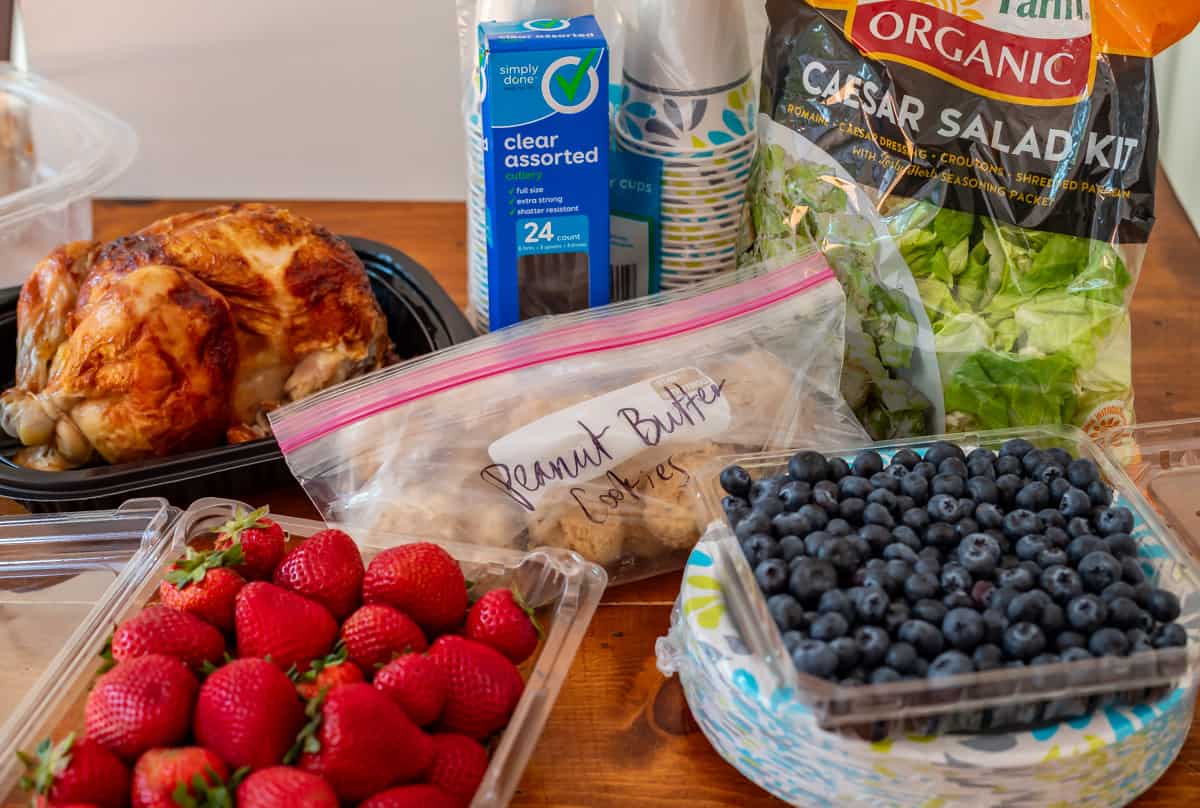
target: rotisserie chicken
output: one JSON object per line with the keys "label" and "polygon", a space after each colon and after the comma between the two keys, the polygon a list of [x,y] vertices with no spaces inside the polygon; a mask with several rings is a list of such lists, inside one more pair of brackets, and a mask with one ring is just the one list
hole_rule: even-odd
{"label": "rotisserie chicken", "polygon": [[60,247],[40,263],[22,289],[18,310],[18,363],[14,387],[0,395],[0,427],[26,445],[14,459],[21,465],[44,470],[82,466],[97,456],[113,464],[257,438],[267,434],[265,412],[351,377],[383,366],[392,355],[387,326],[361,262],[346,244],[304,218],[268,205],[237,205],[171,217],[105,245],[80,241]]}

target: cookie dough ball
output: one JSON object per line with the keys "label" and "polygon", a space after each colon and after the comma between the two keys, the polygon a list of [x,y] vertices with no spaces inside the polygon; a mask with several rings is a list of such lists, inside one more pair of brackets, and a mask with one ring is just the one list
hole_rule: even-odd
{"label": "cookie dough ball", "polygon": [[[702,477],[716,458],[722,454],[722,448],[714,444],[707,444],[672,456],[668,467],[675,475],[669,480],[660,480],[644,499],[642,519],[646,530],[664,547],[671,550],[688,549],[698,540],[702,529],[699,513],[700,505],[697,495]],[[686,476],[680,475],[679,469],[684,469]]]}
{"label": "cookie dough ball", "polygon": [[624,542],[631,526],[638,517],[623,502],[621,511],[613,511],[606,514],[602,524],[587,517],[579,507],[573,503],[548,506],[529,518],[529,547],[545,546],[560,547],[574,551],[594,562],[606,566],[615,564],[622,556]]}
{"label": "cookie dough ball", "polygon": [[473,509],[460,520],[461,535],[459,541],[477,545],[490,547],[519,549],[524,546],[525,520],[522,515],[522,509],[514,503],[485,503]]}

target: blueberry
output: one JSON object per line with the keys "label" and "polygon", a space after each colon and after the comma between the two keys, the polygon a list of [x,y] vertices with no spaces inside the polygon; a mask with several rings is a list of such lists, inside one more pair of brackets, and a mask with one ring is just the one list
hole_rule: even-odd
{"label": "blueberry", "polygon": [[986,460],[968,460],[967,467],[967,477],[971,479],[983,479],[994,483],[997,476],[994,464],[990,461]]}
{"label": "blueberry", "polygon": [[1016,543],[1015,550],[1017,557],[1022,560],[1035,560],[1039,554],[1048,548],[1048,544],[1043,536],[1032,534],[1021,537]]}
{"label": "blueberry", "polygon": [[984,552],[998,562],[1002,553],[1001,547],[996,539],[988,534],[980,533],[975,533],[969,535],[963,539],[958,546],[958,550],[960,554],[969,549],[978,549]]}
{"label": "blueberry", "polygon": [[1187,634],[1184,628],[1176,623],[1170,623],[1163,626],[1152,640],[1154,647],[1159,648],[1182,647],[1186,645],[1187,641]]}
{"label": "blueberry", "polygon": [[1146,575],[1140,563],[1136,557],[1126,557],[1121,559],[1122,569],[1122,580],[1135,586],[1144,583],[1146,579]]}
{"label": "blueberry", "polygon": [[890,529],[894,527],[895,522],[889,510],[884,506],[876,502],[871,502],[866,505],[863,514],[863,521],[867,524],[877,524]]}
{"label": "blueberry", "polygon": [[1040,482],[1049,487],[1058,479],[1066,479],[1066,471],[1065,467],[1051,460],[1044,462],[1037,467],[1031,476],[1033,480]]}
{"label": "blueberry", "polygon": [[905,525],[899,525],[892,530],[892,537],[894,542],[898,542],[911,548],[915,551],[922,550],[922,542],[916,531]]}
{"label": "blueberry", "polygon": [[939,655],[930,665],[928,673],[929,678],[937,678],[965,674],[974,672],[975,667],[970,657],[958,650],[950,650]]}
{"label": "blueberry", "polygon": [[956,591],[945,595],[942,599],[942,603],[947,609],[960,608],[974,608],[977,604],[972,595],[967,592],[961,591]]}
{"label": "blueberry", "polygon": [[1019,561],[1016,566],[1027,570],[1039,581],[1042,573],[1042,567],[1035,562],[1037,561]]}
{"label": "blueberry", "polygon": [[884,548],[893,543],[892,534],[887,528],[881,525],[868,524],[863,526],[858,532],[858,535],[866,541],[874,553],[879,554],[883,552]]}
{"label": "blueberry", "polygon": [[973,586],[974,580],[968,571],[959,564],[946,564],[942,570],[940,582],[943,589],[947,592],[963,591],[968,593]]}
{"label": "blueberry", "polygon": [[1018,541],[1021,537],[1031,534],[1041,534],[1044,529],[1043,523],[1032,510],[1021,508],[1006,513],[1003,519],[1002,528],[1005,535],[1012,541]]}
{"label": "blueberry", "polygon": [[[837,491],[831,491],[827,488],[818,488],[813,489],[811,495],[811,504],[819,507],[827,513],[838,513],[840,506]],[[825,481],[817,485],[825,484],[832,485],[829,481]]]}
{"label": "blueberry", "polygon": [[832,540],[832,537],[827,533],[823,531],[813,531],[806,536],[804,540],[805,551],[807,555],[818,557],[821,549],[827,542]]}
{"label": "blueberry", "polygon": [[870,674],[869,682],[874,685],[888,684],[901,681],[903,677],[893,668],[884,666],[876,669]]}
{"label": "blueberry", "polygon": [[978,646],[972,654],[972,662],[976,670],[981,671],[986,671],[996,669],[1003,665],[1003,652],[997,645],[990,643]]}
{"label": "blueberry", "polygon": [[838,657],[838,672],[842,674],[848,674],[856,668],[860,660],[860,652],[857,644],[852,638],[843,636],[837,638],[830,642],[830,646]]}
{"label": "blueberry", "polygon": [[955,532],[961,539],[973,534],[979,533],[979,527],[977,522],[972,518],[967,517],[961,520],[955,524]]}
{"label": "blueberry", "polygon": [[1150,595],[1146,608],[1154,620],[1164,623],[1171,623],[1179,617],[1181,612],[1179,599],[1174,593],[1163,589],[1155,589]]}
{"label": "blueberry", "polygon": [[941,625],[948,610],[941,602],[929,598],[916,601],[913,605],[910,611],[912,616],[917,619],[922,620],[933,625]]}
{"label": "blueberry", "polygon": [[1035,576],[1027,569],[1019,567],[997,571],[996,578],[996,586],[1010,588],[1022,592],[1028,591],[1034,587],[1036,583]]}
{"label": "blueberry", "polygon": [[752,505],[756,504],[763,500],[772,499],[777,499],[782,486],[783,482],[777,478],[766,478],[755,481],[751,484],[747,498]]}
{"label": "blueberry", "polygon": [[783,512],[776,515],[771,521],[771,531],[776,537],[791,536],[806,536],[815,530],[816,526],[805,516],[799,512]]}
{"label": "blueberry", "polygon": [[884,464],[882,459],[878,452],[871,450],[864,450],[855,456],[850,465],[852,472],[857,476],[865,478],[869,478],[874,474],[883,470]]}
{"label": "blueberry", "polygon": [[1060,502],[1065,493],[1071,489],[1070,483],[1063,477],[1057,477],[1048,483],[1051,502]]}
{"label": "blueberry", "polygon": [[917,666],[918,654],[915,648],[907,642],[896,642],[891,644],[885,655],[885,665],[903,675],[911,674],[915,672]]}
{"label": "blueberry", "polygon": [[941,623],[941,629],[946,641],[955,648],[961,651],[969,652],[985,640],[987,629],[979,612],[965,608],[957,608],[947,612]]}
{"label": "blueberry", "polygon": [[1079,575],[1075,570],[1063,565],[1054,565],[1043,570],[1040,577],[1040,584],[1043,590],[1058,603],[1067,603],[1081,594],[1084,588],[1083,584]]}
{"label": "blueberry", "polygon": [[1047,526],[1042,534],[1050,547],[1065,549],[1071,541],[1071,537],[1064,528],[1052,526]]}
{"label": "blueberry", "polygon": [[899,494],[901,489],[901,482],[899,478],[885,472],[880,472],[869,478],[873,489],[877,490],[881,489],[886,490],[893,494]]}
{"label": "blueberry", "polygon": [[789,564],[794,558],[805,555],[806,552],[805,541],[796,536],[786,536],[778,541],[782,559]]}
{"label": "blueberry", "polygon": [[754,535],[770,534],[771,528],[771,517],[762,512],[752,511],[736,524],[734,530],[735,534],[740,540],[744,541]]}
{"label": "blueberry", "polygon": [[1074,565],[1079,565],[1085,557],[1095,552],[1104,552],[1105,546],[1102,540],[1092,535],[1082,535],[1073,539],[1067,547],[1067,552],[1070,563]]}
{"label": "blueberry", "polygon": [[1091,500],[1085,492],[1077,488],[1070,488],[1062,496],[1059,503],[1059,510],[1066,518],[1085,517],[1090,513],[1092,506]]}
{"label": "blueberry", "polygon": [[[935,558],[925,558],[918,554],[918,561],[913,565],[914,573],[934,576],[935,579],[940,581],[941,565],[939,561]],[[927,550],[932,548],[926,548]]]}
{"label": "blueberry", "polygon": [[936,597],[940,591],[940,587],[938,579],[931,575],[925,574],[916,574],[908,578],[904,584],[905,594],[909,601],[914,603],[921,600]]}
{"label": "blueberry", "polygon": [[789,570],[787,562],[781,558],[770,558],[759,563],[755,568],[755,577],[758,584],[763,593],[769,596],[786,591],[788,583]]}
{"label": "blueberry", "polygon": [[921,656],[927,659],[933,659],[943,650],[944,642],[941,632],[932,625],[921,620],[911,619],[900,626],[898,637],[899,641],[911,644]]}
{"label": "blueberry", "polygon": [[850,535],[854,532],[852,527],[846,520],[839,518],[834,518],[826,525],[825,532],[833,536],[845,537]]}
{"label": "blueberry", "polygon": [[1004,612],[990,608],[981,613],[981,617],[985,630],[985,641],[999,646],[1003,641],[1004,633],[1011,624]]}
{"label": "blueberry", "polygon": [[957,521],[959,508],[957,499],[953,496],[945,494],[938,494],[931,497],[927,505],[927,511],[931,521],[952,522]]}
{"label": "blueberry", "polygon": [[[1065,528],[1068,520],[1060,511],[1052,508],[1041,509],[1037,514],[1045,526],[1046,531],[1052,528],[1061,530]],[[1066,535],[1064,531],[1063,535]]]}
{"label": "blueberry", "polygon": [[891,463],[902,465],[910,470],[916,466],[921,461],[921,457],[914,450],[907,448],[903,448],[898,451],[892,456]]}
{"label": "blueberry", "polygon": [[839,660],[838,655],[827,643],[810,639],[799,644],[792,654],[792,660],[797,669],[802,673],[825,679],[831,679],[837,671]]}
{"label": "blueberry", "polygon": [[1145,631],[1140,628],[1132,628],[1125,631],[1127,641],[1130,645],[1131,653],[1134,653],[1147,650],[1152,650],[1150,643],[1150,637]]}
{"label": "blueberry", "polygon": [[928,480],[937,475],[937,467],[933,464],[923,460],[912,468],[912,473],[923,477]]}
{"label": "blueberry", "polygon": [[828,460],[829,478],[836,482],[848,476],[851,472],[848,463],[842,458],[838,457]]}
{"label": "blueberry", "polygon": [[1050,603],[1044,609],[1040,623],[1040,626],[1048,636],[1053,636],[1064,629],[1066,622],[1065,614],[1063,609],[1058,603]]}
{"label": "blueberry", "polygon": [[887,577],[892,585],[893,590],[902,590],[906,582],[913,574],[911,564],[907,561],[900,559],[888,559],[885,568]]}
{"label": "blueberry", "polygon": [[1126,630],[1137,627],[1140,621],[1141,610],[1133,600],[1126,598],[1115,598],[1107,604],[1108,608],[1108,623],[1112,626],[1122,630]]}
{"label": "blueberry", "polygon": [[1124,656],[1128,651],[1128,641],[1123,631],[1109,626],[1098,630],[1090,636],[1088,643],[1088,650],[1095,656],[1101,657],[1106,656]]}
{"label": "blueberry", "polygon": [[885,618],[884,627],[889,633],[893,635],[898,632],[900,626],[909,620],[910,615],[910,611],[906,603],[899,601],[893,601],[890,605],[887,614]]}
{"label": "blueberry", "polygon": [[1079,575],[1088,591],[1099,593],[1111,584],[1122,579],[1122,567],[1120,562],[1110,554],[1102,550],[1098,550],[1089,553],[1079,562],[1078,567]]}
{"label": "blueberry", "polygon": [[1100,481],[1094,481],[1087,486],[1087,492],[1094,506],[1101,507],[1107,507],[1111,504],[1113,497],[1112,489]]}
{"label": "blueberry", "polygon": [[885,560],[900,560],[914,565],[918,559],[916,552],[912,548],[905,544],[900,542],[893,542],[885,547],[882,556]]}
{"label": "blueberry", "polygon": [[751,508],[748,501],[740,497],[732,495],[727,495],[721,499],[722,510],[727,516],[736,511],[747,511]]}
{"label": "blueberry", "polygon": [[958,553],[959,562],[974,578],[989,577],[995,572],[997,564],[997,558],[980,547],[971,546],[964,550],[960,549]]}
{"label": "blueberry", "polygon": [[1091,528],[1089,520],[1083,517],[1073,517],[1068,522],[1066,529],[1069,536],[1073,539],[1082,536],[1091,535]]}
{"label": "blueberry", "polygon": [[792,479],[812,483],[822,480],[829,479],[830,473],[828,462],[824,456],[816,452],[810,451],[801,451],[792,456],[788,464],[788,472]]}
{"label": "blueberry", "polygon": [[951,550],[957,546],[960,540],[957,531],[952,525],[942,522],[930,524],[925,530],[924,539],[926,545],[945,551]]}
{"label": "blueberry", "polygon": [[805,557],[799,560],[792,570],[789,580],[789,589],[792,595],[803,604],[815,604],[823,593],[836,588],[837,584],[837,571],[829,562]]}
{"label": "blueberry", "polygon": [[744,468],[737,465],[731,465],[721,471],[719,477],[719,485],[729,494],[739,498],[748,498],[752,481],[751,474]]}
{"label": "blueberry", "polygon": [[1095,519],[1096,529],[1103,535],[1110,535],[1114,533],[1132,533],[1134,525],[1133,513],[1126,507],[1110,507],[1101,511]]}
{"label": "blueberry", "polygon": [[1128,557],[1136,556],[1137,552],[1137,543],[1129,534],[1123,533],[1116,533],[1105,537],[1103,540],[1107,551],[1116,558],[1121,559]]}
{"label": "blueberry", "polygon": [[872,625],[880,625],[885,621],[890,604],[890,599],[887,593],[881,589],[874,588],[865,590],[854,606],[858,617],[861,622]]}
{"label": "blueberry", "polygon": [[1017,508],[1036,512],[1048,506],[1051,497],[1049,488],[1046,484],[1039,481],[1034,481],[1026,484],[1017,492],[1013,500]]}
{"label": "blueberry", "polygon": [[938,466],[945,460],[949,458],[956,458],[962,461],[965,461],[966,456],[960,447],[947,441],[938,441],[931,444],[926,451],[924,455],[924,460]]}
{"label": "blueberry", "polygon": [[839,514],[841,518],[852,524],[861,523],[863,519],[866,503],[863,499],[855,497],[851,497],[842,500],[839,507]]}
{"label": "blueberry", "polygon": [[844,636],[849,629],[849,624],[845,617],[836,612],[828,612],[820,615],[809,627],[809,635],[814,639],[827,642]]}
{"label": "blueberry", "polygon": [[771,536],[763,534],[754,534],[741,543],[741,548],[746,559],[753,569],[757,569],[758,565],[769,559],[780,557],[781,553],[777,542]]}
{"label": "blueberry", "polygon": [[829,562],[839,572],[847,574],[852,573],[858,566],[860,560],[858,554],[846,539],[831,537],[822,545],[816,556],[820,559]]}
{"label": "blueberry", "polygon": [[[1090,652],[1084,647],[1073,647],[1062,650],[1061,655],[1062,662],[1077,662],[1085,660],[1089,660],[1093,658]],[[1082,715],[1086,710],[1086,706],[1079,714]]]}
{"label": "blueberry", "polygon": [[1046,456],[1041,450],[1035,449],[1022,456],[1022,467],[1026,475],[1032,475],[1036,468],[1046,461]]}
{"label": "blueberry", "polygon": [[789,655],[792,653],[799,644],[807,640],[807,638],[801,631],[793,630],[783,631],[782,638],[783,644]]}
{"label": "blueberry", "polygon": [[958,507],[956,517],[956,521],[960,521],[973,518],[976,507],[976,503],[972,500],[966,497],[960,497],[958,501]]}
{"label": "blueberry", "polygon": [[727,508],[727,501],[735,498],[727,497],[723,499],[722,503],[727,519],[731,527],[736,531],[738,525],[748,517],[752,512],[749,504],[739,499],[733,503],[729,503]]}
{"label": "blueberry", "polygon": [[1045,610],[1052,602],[1048,594],[1040,590],[1036,590],[1019,594],[1009,603],[1006,614],[1011,623],[1027,622],[1036,624],[1041,621]]}
{"label": "blueberry", "polygon": [[976,508],[974,518],[981,529],[996,529],[1001,528],[1003,521],[1003,514],[996,504],[989,502],[980,502]]}
{"label": "blueberry", "polygon": [[886,631],[876,626],[864,626],[857,629],[854,633],[854,639],[858,647],[861,663],[868,669],[874,668],[881,664],[891,644],[890,638]]}
{"label": "blueberry", "polygon": [[1075,458],[1066,449],[1059,447],[1053,447],[1042,451],[1046,462],[1056,463],[1064,468],[1068,467]]}
{"label": "blueberry", "polygon": [[867,499],[868,504],[877,504],[891,511],[895,509],[897,497],[890,491],[881,488],[873,490]]}
{"label": "blueberry", "polygon": [[854,498],[865,499],[873,489],[869,481],[862,477],[848,476],[839,481],[839,492],[843,498]]}
{"label": "blueberry", "polygon": [[1134,586],[1124,581],[1120,581],[1112,584],[1105,588],[1101,594],[1101,598],[1107,603],[1117,598],[1128,598],[1136,602]]}
{"label": "blueberry", "polygon": [[1025,472],[1019,458],[1008,456],[1003,456],[997,458],[995,465],[995,471],[996,479],[1004,475],[1021,476]]}
{"label": "blueberry", "polygon": [[1150,597],[1153,591],[1153,587],[1146,581],[1139,582],[1141,583],[1132,584],[1134,592],[1133,599],[1142,609],[1148,608]]}
{"label": "blueberry", "polygon": [[1015,438],[1004,442],[1000,447],[999,454],[1001,458],[1010,456],[1021,458],[1036,448],[1028,440],[1021,438]]}
{"label": "blueberry", "polygon": [[973,476],[966,482],[966,492],[977,504],[977,510],[979,505],[986,504],[993,506],[999,505],[1001,498],[1000,490],[994,480],[987,477]]}
{"label": "blueberry", "polygon": [[1057,636],[1055,640],[1055,646],[1058,652],[1063,653],[1073,648],[1084,649],[1087,640],[1085,635],[1075,631],[1062,631]]}
{"label": "blueberry", "polygon": [[1023,487],[1025,483],[1022,478],[1014,474],[1006,474],[1000,476],[996,479],[996,483],[1000,496],[1000,504],[1004,506],[1009,506],[1014,502],[1016,495]]}
{"label": "blueberry", "polygon": [[789,594],[776,594],[767,599],[768,609],[777,626],[782,631],[802,630],[807,628],[804,609],[796,599]]}
{"label": "blueberry", "polygon": [[1045,647],[1046,641],[1045,635],[1037,625],[1029,622],[1016,622],[1008,627],[1004,634],[1003,641],[1003,648],[1010,657],[1020,660],[1030,660],[1042,653]]}
{"label": "blueberry", "polygon": [[900,490],[902,494],[911,498],[918,505],[924,505],[928,500],[930,493],[930,481],[918,474],[909,474],[902,479],[900,485]]}
{"label": "blueberry", "polygon": [[994,586],[988,593],[984,603],[985,607],[1003,612],[1007,611],[1008,606],[1021,592],[1013,588]]}
{"label": "blueberry", "polygon": [[809,504],[801,507],[795,514],[801,516],[807,519],[815,530],[823,530],[829,522],[830,518],[823,508],[816,506],[818,505]]}
{"label": "blueberry", "polygon": [[822,594],[819,600],[817,610],[821,614],[838,613],[848,622],[852,623],[855,618],[855,606],[847,592],[840,590],[831,590]]}
{"label": "blueberry", "polygon": [[912,507],[902,512],[901,522],[914,530],[920,532],[931,524],[930,518],[924,507]]}

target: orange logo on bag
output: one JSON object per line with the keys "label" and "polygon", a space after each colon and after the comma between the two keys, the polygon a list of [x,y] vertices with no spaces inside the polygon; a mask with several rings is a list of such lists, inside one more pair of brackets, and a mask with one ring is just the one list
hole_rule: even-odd
{"label": "orange logo on bag", "polygon": [[955,85],[987,97],[1031,105],[1070,105],[1087,97],[1091,92],[1096,63],[1089,0],[859,0],[849,8],[845,25],[846,36],[869,58],[904,64],[939,77]]}

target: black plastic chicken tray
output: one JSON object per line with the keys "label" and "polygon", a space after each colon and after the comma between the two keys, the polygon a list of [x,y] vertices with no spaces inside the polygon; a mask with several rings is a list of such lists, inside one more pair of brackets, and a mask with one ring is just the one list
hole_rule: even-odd
{"label": "black plastic chicken tray", "polygon": [[[166,458],[116,465],[98,465],[62,472],[35,471],[16,466],[9,459],[20,446],[6,436],[0,446],[0,497],[11,498],[35,513],[116,508],[129,497],[157,496],[183,507],[205,496],[234,497],[284,484],[292,479],[278,446],[272,438],[196,451]],[[460,310],[426,269],[403,253],[384,244],[349,236],[345,241],[352,246],[364,264],[374,292],[388,321],[389,333],[399,356],[410,359],[473,338],[476,334]],[[7,389],[15,376],[17,327],[16,312],[19,289],[0,290],[0,375]]]}

